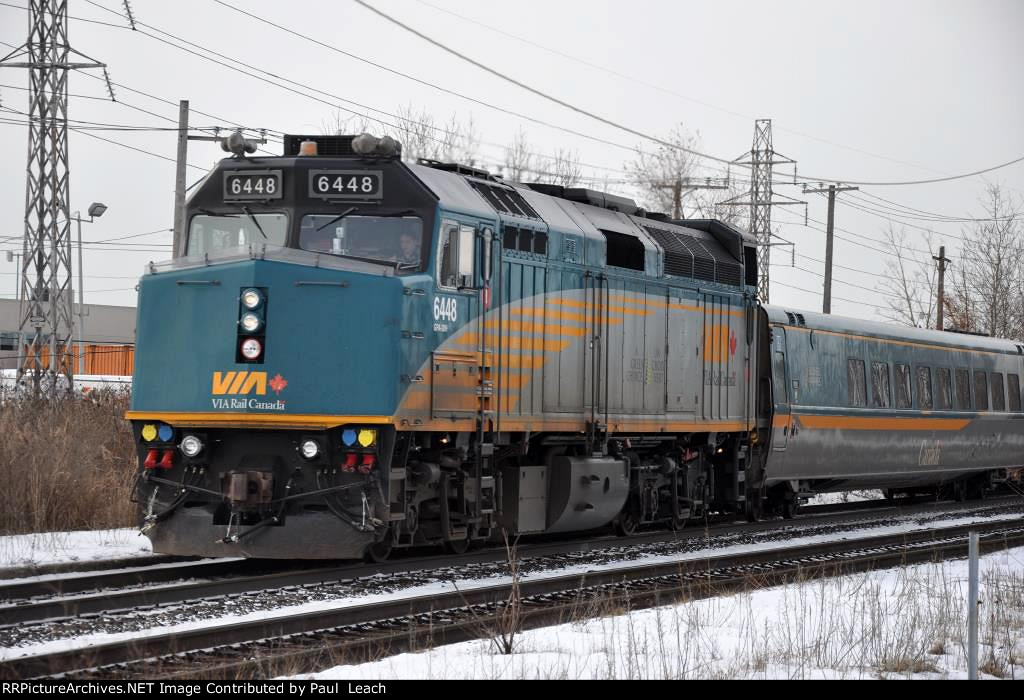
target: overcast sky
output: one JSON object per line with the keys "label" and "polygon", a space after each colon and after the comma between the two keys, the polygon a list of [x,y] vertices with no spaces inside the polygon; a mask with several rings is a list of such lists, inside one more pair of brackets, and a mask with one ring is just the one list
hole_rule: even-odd
{"label": "overcast sky", "polygon": [[[773,119],[775,150],[798,161],[800,173],[852,181],[919,180],[979,170],[1024,155],[1024,3],[1019,0],[860,2],[681,2],[664,0],[486,3],[463,0],[369,0],[373,5],[456,49],[538,89],[644,133],[664,135],[677,123],[698,134],[703,152],[730,159],[750,150],[754,118]],[[485,163],[501,163],[502,149],[522,127],[538,153],[567,147],[579,152],[587,176],[608,177],[610,190],[629,193],[618,181],[640,138],[569,111],[488,75],[383,20],[351,0],[231,1],[234,5],[345,51],[479,100],[613,143],[609,145],[523,120],[410,81],[239,14],[212,0],[131,0],[141,30],[177,44],[187,41],[276,74],[293,92],[214,64],[128,28],[119,1],[70,0],[69,15],[117,26],[71,19],[69,33],[74,48],[107,64],[119,102],[72,97],[69,118],[117,125],[173,127],[179,98],[192,100],[194,126],[239,124],[291,133],[317,131],[337,113],[352,110],[383,119],[403,104],[430,111],[442,120],[454,114],[475,122]],[[79,133],[70,134],[72,209],[103,201],[110,211],[82,232],[87,242],[168,229],[172,222],[175,137],[174,131],[89,131],[163,157],[147,155]],[[876,290],[887,259],[869,239],[881,239],[886,219],[843,204],[837,208],[836,225],[848,231],[836,244],[836,268],[833,312],[872,319],[886,298]],[[990,181],[1024,198],[1024,162],[993,173],[942,184],[868,187],[840,199],[861,208],[875,195],[916,209],[951,216],[980,215],[979,198]],[[146,261],[169,257],[170,232],[119,241],[129,251],[85,246],[86,303],[135,304],[133,287]],[[779,235],[795,242],[798,268],[773,267],[772,302],[796,308],[820,310],[825,227],[803,227],[803,207],[788,207],[773,214]],[[0,250],[20,249],[25,191],[26,127],[0,123],[0,147],[5,156],[0,184]],[[19,46],[27,35],[25,0],[7,0],[0,7],[0,41]],[[26,70],[0,68],[2,105],[27,111]],[[222,155],[211,143],[191,143],[189,183]],[[73,73],[70,93],[100,98],[106,94],[102,80]],[[960,223],[907,220],[945,235],[955,265]],[[778,192],[810,201],[809,216],[825,221],[825,199],[780,186]],[[0,296],[15,296],[14,266],[0,254]],[[710,161],[700,174],[721,176],[719,164]],[[775,249],[772,260],[789,264],[789,250]],[[920,245],[922,231],[907,227],[909,240]]]}

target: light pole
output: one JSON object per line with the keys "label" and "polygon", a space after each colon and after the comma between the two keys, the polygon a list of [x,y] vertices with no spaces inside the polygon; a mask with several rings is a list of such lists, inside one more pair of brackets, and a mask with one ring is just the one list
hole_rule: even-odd
{"label": "light pole", "polygon": [[[78,257],[78,295],[79,299],[78,320],[78,345],[79,349],[78,368],[78,374],[85,374],[84,325],[84,287],[82,233],[81,225],[83,221],[79,210],[71,218],[77,221]],[[93,223],[95,219],[101,217],[108,208],[105,204],[94,202],[87,210],[89,217],[87,223]]]}

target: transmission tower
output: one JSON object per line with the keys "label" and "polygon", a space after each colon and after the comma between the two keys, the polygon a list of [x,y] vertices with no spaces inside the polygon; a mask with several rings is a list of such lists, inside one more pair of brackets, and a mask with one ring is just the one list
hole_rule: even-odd
{"label": "transmission tower", "polygon": [[[783,199],[777,200],[773,188],[773,169],[775,165],[793,164],[795,169],[795,161],[775,152],[773,148],[771,119],[755,120],[754,139],[749,155],[745,154],[733,162],[740,165],[748,165],[751,169],[751,188],[744,194],[722,203],[725,206],[749,206],[750,212],[749,230],[756,237],[758,253],[758,296],[763,303],[769,303],[770,255],[771,248],[780,245],[793,245],[771,232],[771,210],[773,206],[800,205],[806,206],[806,202],[779,195]],[[781,241],[776,243],[773,239]]]}
{"label": "transmission tower", "polygon": [[30,375],[35,395],[40,395],[45,364],[53,375],[47,388],[51,398],[57,394],[59,376],[65,377],[70,391],[73,377],[73,296],[71,286],[71,252],[67,108],[69,70],[106,67],[100,63],[72,49],[68,41],[67,0],[29,0],[29,34],[25,43],[0,60],[0,67],[26,68],[29,72],[29,134],[23,259],[18,381]]}

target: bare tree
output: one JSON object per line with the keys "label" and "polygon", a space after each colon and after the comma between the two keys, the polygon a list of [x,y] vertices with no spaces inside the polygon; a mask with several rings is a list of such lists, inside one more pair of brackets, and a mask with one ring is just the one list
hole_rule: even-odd
{"label": "bare tree", "polygon": [[985,218],[962,232],[962,245],[958,261],[954,260],[951,291],[946,298],[946,310],[951,321],[962,330],[987,333],[994,336],[1008,338],[1024,338],[1024,227],[1021,222],[1022,203],[1013,199],[998,185],[988,185],[982,202]]}
{"label": "bare tree", "polygon": [[923,240],[928,253],[917,255],[907,243],[907,232],[902,228],[896,229],[891,222],[884,232],[886,248],[892,252],[892,257],[886,261],[886,278],[876,287],[885,295],[887,308],[880,309],[880,314],[889,320],[914,327],[935,328],[937,296],[937,268],[932,259],[933,250],[937,255],[937,248],[934,244],[934,234],[930,231],[925,234]]}
{"label": "bare tree", "polygon": [[386,121],[372,120],[363,116],[343,117],[340,111],[322,124],[325,132],[339,134],[357,134],[366,132],[390,135],[402,143],[404,161],[413,162],[420,158],[449,162],[472,164],[476,157],[480,142],[472,115],[463,122],[455,113],[445,123],[439,123],[432,114],[425,110],[418,111],[410,104],[397,108],[395,117]]}
{"label": "bare tree", "polygon": [[510,145],[505,148],[504,171],[506,179],[515,182],[521,182],[528,179],[528,175],[537,171],[537,167],[534,155],[531,150],[531,146],[524,130],[520,128]]}
{"label": "bare tree", "polygon": [[582,180],[582,169],[579,163],[579,152],[558,148],[552,158],[539,158],[540,165],[537,173],[537,181],[567,187],[574,187],[580,185]]}
{"label": "bare tree", "polygon": [[673,128],[665,140],[674,146],[661,145],[655,151],[648,151],[639,146],[636,151],[636,158],[624,166],[630,179],[641,195],[641,204],[654,211],[671,212],[675,209],[676,199],[676,187],[680,188],[694,176],[697,167],[696,157],[682,148],[693,150],[697,147],[697,139],[680,124]]}

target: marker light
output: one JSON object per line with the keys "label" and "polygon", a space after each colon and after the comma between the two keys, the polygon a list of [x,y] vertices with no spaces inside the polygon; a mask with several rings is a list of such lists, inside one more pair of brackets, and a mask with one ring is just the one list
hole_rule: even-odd
{"label": "marker light", "polygon": [[242,304],[247,308],[251,310],[258,308],[262,303],[263,297],[259,290],[253,289],[248,289],[243,292],[241,298]]}
{"label": "marker light", "polygon": [[307,140],[300,143],[298,156],[318,156],[318,145],[316,141]]}
{"label": "marker light", "polygon": [[360,430],[358,437],[358,441],[361,446],[365,448],[370,447],[376,441],[376,431],[372,430]]}
{"label": "marker light", "polygon": [[310,439],[302,442],[300,446],[300,450],[303,457],[308,460],[312,460],[318,456],[320,452],[320,444],[315,440]]}
{"label": "marker light", "polygon": [[354,446],[357,440],[357,432],[353,429],[346,429],[342,434],[342,441],[345,447],[350,447]]}
{"label": "marker light", "polygon": [[144,461],[144,468],[148,470],[156,468],[159,451],[155,449],[150,449],[147,451],[147,455]]}
{"label": "marker light", "polygon": [[199,455],[202,451],[204,446],[201,440],[197,437],[193,435],[187,435],[182,441],[180,445],[181,450],[188,458],[193,458]]}
{"label": "marker light", "polygon": [[174,455],[174,450],[165,450],[160,461],[158,466],[163,469],[172,469],[174,465],[173,463]]}
{"label": "marker light", "polygon": [[350,453],[346,455],[344,463],[342,465],[342,471],[345,472],[350,473],[355,471],[358,460],[358,456],[354,453]]}
{"label": "marker light", "polygon": [[142,438],[147,442],[153,442],[157,437],[157,427],[153,424],[146,424],[142,429],[141,434]]}
{"label": "marker light", "polygon": [[249,333],[254,333],[260,329],[262,322],[258,315],[251,312],[246,312],[241,318],[240,324],[245,331]]}
{"label": "marker light", "polygon": [[158,435],[161,442],[170,442],[174,436],[174,432],[170,425],[162,424],[159,428]]}
{"label": "marker light", "polygon": [[256,338],[249,338],[244,340],[241,346],[241,353],[246,359],[255,360],[259,358],[262,352],[262,345]]}

